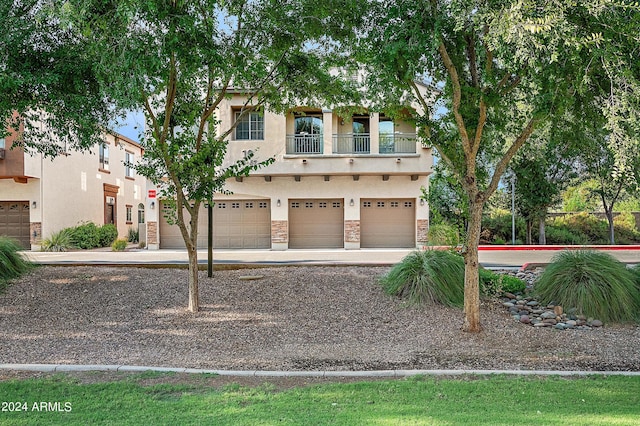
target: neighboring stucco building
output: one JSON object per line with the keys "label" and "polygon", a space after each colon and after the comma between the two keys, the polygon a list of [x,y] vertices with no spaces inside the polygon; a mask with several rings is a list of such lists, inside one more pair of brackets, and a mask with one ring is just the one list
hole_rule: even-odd
{"label": "neighboring stucco building", "polygon": [[31,154],[19,148],[10,149],[19,134],[13,133],[0,141],[0,234],[16,238],[24,248],[38,249],[42,238],[67,227],[75,226],[82,222],[90,221],[100,225],[108,223],[116,223],[120,237],[126,237],[129,227],[137,227],[139,220],[144,220],[144,192],[146,188],[146,180],[136,175],[133,169],[125,165],[126,161],[134,163],[141,158],[142,150],[138,144],[127,138],[119,135],[105,135],[103,144],[85,153],[60,150],[60,155],[53,159],[44,158],[41,154]]}
{"label": "neighboring stucco building", "polygon": [[[416,137],[416,126],[408,120],[393,120],[378,112],[369,112],[344,118],[331,109],[299,107],[284,115],[254,112],[245,116],[229,138],[227,165],[253,151],[258,162],[274,156],[275,162],[244,177],[227,181],[226,189],[232,191],[232,195],[218,195],[214,201],[214,248],[265,249],[283,250],[288,249],[341,248],[351,249],[385,247],[418,247],[426,243],[428,227],[428,205],[421,197],[421,187],[427,187],[433,164],[431,148],[422,146]],[[147,211],[147,244],[150,249],[165,248],[183,248],[184,244],[177,226],[169,225],[162,215],[162,203],[154,200],[155,209]],[[236,93],[219,109],[220,131],[229,128],[246,99],[241,93]],[[199,247],[205,248],[207,244],[207,215],[204,209],[200,214]]]}

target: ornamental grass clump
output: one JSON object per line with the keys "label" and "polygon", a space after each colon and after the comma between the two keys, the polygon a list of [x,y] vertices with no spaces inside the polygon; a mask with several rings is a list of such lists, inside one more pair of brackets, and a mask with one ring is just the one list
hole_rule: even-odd
{"label": "ornamental grass clump", "polygon": [[75,247],[73,243],[73,230],[70,228],[65,228],[61,230],[50,235],[49,238],[43,239],[41,243],[41,251],[50,252],[64,252],[69,251],[74,249]]}
{"label": "ornamental grass clump", "polygon": [[407,298],[411,303],[426,304],[440,304],[459,307],[463,306],[464,292],[464,263],[462,257],[447,251],[428,250],[424,251],[416,251],[408,255],[398,264],[391,269],[388,274],[381,278],[381,282],[384,289],[388,294]]}
{"label": "ornamental grass clump", "polygon": [[606,253],[584,250],[564,251],[555,256],[535,284],[535,293],[542,304],[553,303],[563,306],[565,310],[573,308],[580,314],[607,322],[626,322],[640,319],[640,292],[633,273],[625,265]]}
{"label": "ornamental grass clump", "polygon": [[18,277],[29,270],[33,266],[18,253],[21,249],[16,241],[7,237],[0,236],[0,287],[4,287],[7,281]]}

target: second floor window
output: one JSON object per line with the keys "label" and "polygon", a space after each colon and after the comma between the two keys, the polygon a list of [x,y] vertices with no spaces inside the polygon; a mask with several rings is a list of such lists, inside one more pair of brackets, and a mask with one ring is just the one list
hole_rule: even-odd
{"label": "second floor window", "polygon": [[238,122],[235,131],[235,140],[264,140],[264,117],[262,114],[255,112],[246,113],[240,118],[241,112],[236,112],[235,117]]}
{"label": "second floor window", "polygon": [[125,152],[125,176],[128,177],[133,177],[134,175],[134,171],[133,167],[135,159],[135,155],[134,154],[129,152]]}
{"label": "second floor window", "polygon": [[99,146],[99,157],[100,169],[107,170],[109,170],[109,145],[105,143],[101,143]]}

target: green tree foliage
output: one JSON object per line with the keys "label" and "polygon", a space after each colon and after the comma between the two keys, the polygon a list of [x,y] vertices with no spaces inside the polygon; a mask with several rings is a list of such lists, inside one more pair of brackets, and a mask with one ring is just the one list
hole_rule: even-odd
{"label": "green tree foliage", "polygon": [[[351,92],[328,72],[330,65],[344,65],[345,59],[335,50],[337,42],[352,35],[350,20],[358,20],[357,3],[345,0],[311,1],[259,1],[174,0],[155,2],[140,0],[118,1],[70,1],[74,6],[71,15],[86,37],[95,63],[94,67],[108,95],[122,108],[141,108],[146,114],[147,130],[141,143],[145,150],[144,160],[136,170],[160,187],[161,195],[167,202],[169,219],[179,227],[189,255],[189,310],[198,311],[197,241],[198,217],[202,203],[225,191],[224,186],[227,179],[244,175],[273,161],[257,153],[255,159],[250,155],[235,162],[225,159],[228,137],[239,121],[252,111],[262,112],[267,109],[280,113],[298,104],[327,105],[344,103]],[[221,129],[217,109],[223,100],[235,93],[242,93],[247,99],[233,125]]]}
{"label": "green tree foliage", "polygon": [[625,160],[624,171],[619,170],[616,161],[616,154],[605,137],[590,139],[586,139],[582,149],[581,161],[584,166],[584,176],[593,180],[596,184],[592,190],[593,194],[599,199],[606,215],[609,226],[609,244],[615,244],[614,211],[617,202],[626,198],[637,192],[640,175],[640,153],[636,152],[629,158]]}
{"label": "green tree foliage", "polygon": [[68,2],[53,0],[16,0],[0,2],[0,124],[0,137],[5,136],[8,129],[4,123],[8,123],[15,131],[24,130],[18,142],[27,147],[50,156],[58,155],[61,145],[68,149],[86,149],[95,145],[116,114],[101,89],[102,84],[93,68],[94,62],[88,53],[86,41],[75,26],[71,25],[67,18]]}
{"label": "green tree foliage", "polygon": [[[400,0],[392,3],[370,2],[369,21],[377,23],[364,30],[359,48],[364,61],[370,64],[370,84],[376,88],[381,98],[414,99],[420,106],[417,112],[421,135],[432,145],[463,187],[469,206],[469,222],[465,247],[465,310],[464,331],[480,331],[478,271],[478,247],[483,206],[497,187],[510,161],[540,125],[575,108],[575,96],[592,77],[592,61],[606,56],[612,63],[619,53],[608,49],[605,53],[597,50],[611,39],[629,52],[637,47],[639,10],[607,1],[574,2],[498,1],[418,1]],[[480,162],[490,165],[488,179],[481,179]],[[620,61],[620,72],[632,68],[631,63]],[[604,31],[606,25],[613,31]]]}
{"label": "green tree foliage", "polygon": [[518,213],[526,220],[526,244],[532,244],[532,231],[534,224],[538,225],[539,244],[546,245],[545,223],[548,209],[560,203],[562,191],[576,178],[575,165],[578,150],[572,127],[566,117],[557,117],[537,133],[529,145],[524,148],[516,157],[511,166],[516,178],[515,183],[515,203]]}
{"label": "green tree foliage", "polygon": [[445,165],[440,162],[434,166],[434,173],[429,177],[428,197],[430,216],[430,223],[434,224],[445,223],[454,225],[461,234],[465,232],[468,219],[468,205],[461,186]]}
{"label": "green tree foliage", "polygon": [[600,201],[594,198],[593,190],[597,185],[596,181],[590,179],[580,181],[573,185],[568,186],[562,194],[562,211],[570,213],[577,212],[592,212],[597,210]]}

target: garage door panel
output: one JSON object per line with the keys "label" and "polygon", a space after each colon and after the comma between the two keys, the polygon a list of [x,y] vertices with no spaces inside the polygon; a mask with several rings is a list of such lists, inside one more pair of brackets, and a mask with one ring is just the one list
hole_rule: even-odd
{"label": "garage door panel", "polygon": [[2,201],[0,204],[0,234],[16,240],[21,247],[26,249],[30,249],[30,208],[29,201]]}
{"label": "garage door panel", "polygon": [[[236,248],[270,248],[271,243],[270,230],[270,210],[268,201],[258,200],[234,200],[232,201],[218,201],[214,204],[213,213],[213,247],[217,249]],[[169,226],[165,220],[161,220],[161,248],[185,248],[178,226]],[[208,243],[208,213],[206,208],[202,207],[199,216],[199,229],[198,248],[206,248]]]}
{"label": "garage door panel", "polygon": [[315,248],[339,248],[344,247],[344,208],[342,199],[309,199],[305,200],[289,200],[289,247],[294,249]]}
{"label": "garage door panel", "polygon": [[406,248],[415,247],[415,201],[411,199],[362,199],[361,204],[360,216],[361,236],[361,248]]}

